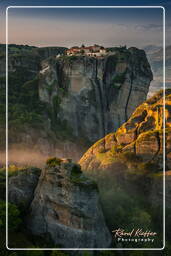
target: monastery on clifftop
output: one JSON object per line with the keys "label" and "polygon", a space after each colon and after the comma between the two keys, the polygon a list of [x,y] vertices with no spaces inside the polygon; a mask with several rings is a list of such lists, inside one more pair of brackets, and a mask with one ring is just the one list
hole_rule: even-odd
{"label": "monastery on clifftop", "polygon": [[101,57],[106,55],[107,54],[107,50],[102,46],[100,46],[96,44],[92,45],[94,46],[89,46],[87,47],[83,45],[80,47],[76,46],[72,47],[66,51],[67,55],[69,56],[84,55],[96,57]]}

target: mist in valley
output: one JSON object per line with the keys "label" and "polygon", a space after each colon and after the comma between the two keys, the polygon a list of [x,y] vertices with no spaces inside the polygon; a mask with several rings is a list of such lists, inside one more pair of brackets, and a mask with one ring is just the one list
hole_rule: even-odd
{"label": "mist in valley", "polygon": [[[20,167],[28,167],[33,166],[41,168],[43,168],[47,159],[51,157],[64,158],[73,159],[71,160],[75,162],[79,161],[79,160],[86,149],[73,147],[69,144],[65,144],[63,148],[54,148],[54,150],[49,151],[49,152],[45,150],[44,152],[42,151],[37,150],[33,148],[33,149],[27,147],[23,147],[23,144],[20,145],[16,144],[18,145],[13,145],[8,151],[8,165],[14,165]],[[6,151],[1,149],[0,154],[0,166],[3,167],[6,165]]]}

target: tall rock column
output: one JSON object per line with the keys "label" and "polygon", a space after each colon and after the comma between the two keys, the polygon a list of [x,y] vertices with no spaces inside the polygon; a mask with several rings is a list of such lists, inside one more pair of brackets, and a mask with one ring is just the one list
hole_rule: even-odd
{"label": "tall rock column", "polygon": [[56,246],[60,246],[66,248],[102,248],[109,247],[111,242],[111,236],[106,226],[101,208],[99,202],[99,198],[96,184],[83,175],[79,165],[73,163],[69,160],[63,160],[52,158],[47,161],[47,164],[41,175],[38,185],[36,189],[34,198],[31,205],[31,212],[28,219],[28,227],[32,233],[32,234],[50,238]]}
{"label": "tall rock column", "polygon": [[117,48],[115,52],[107,56],[98,58],[85,56],[62,56],[56,59],[48,59],[42,63],[42,69],[40,73],[39,96],[41,100],[47,102],[52,106],[57,106],[56,117],[56,123],[62,122],[66,124],[74,136],[78,138],[83,138],[92,143],[103,137],[110,132],[116,131],[130,116],[139,104],[145,101],[152,78],[152,72],[144,51],[133,47],[128,49]]}

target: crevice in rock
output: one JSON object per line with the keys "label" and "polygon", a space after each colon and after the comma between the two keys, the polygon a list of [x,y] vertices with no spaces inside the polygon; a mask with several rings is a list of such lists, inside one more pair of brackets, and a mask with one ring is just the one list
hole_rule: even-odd
{"label": "crevice in rock", "polygon": [[135,155],[137,153],[136,146],[138,134],[138,125],[137,128],[135,130],[135,137],[134,150]]}
{"label": "crevice in rock", "polygon": [[154,155],[152,159],[152,160],[159,154],[161,147],[160,135],[159,132],[156,132],[156,137],[158,145],[158,149]]}
{"label": "crevice in rock", "polygon": [[105,113],[104,115],[105,108],[104,110],[103,94],[100,81],[99,80],[97,74],[98,76],[98,68],[97,70],[98,61],[99,60],[95,59],[95,83],[97,86],[98,95],[100,100],[99,102],[99,104],[100,102],[99,107],[101,114],[100,123],[101,121],[101,134],[100,132],[101,137],[104,137],[106,133],[105,130]]}
{"label": "crevice in rock", "polygon": [[128,106],[131,94],[133,85],[133,78],[134,80],[133,70],[131,70],[131,74],[130,78],[131,80],[129,92],[126,103],[125,108],[125,123],[128,119]]}

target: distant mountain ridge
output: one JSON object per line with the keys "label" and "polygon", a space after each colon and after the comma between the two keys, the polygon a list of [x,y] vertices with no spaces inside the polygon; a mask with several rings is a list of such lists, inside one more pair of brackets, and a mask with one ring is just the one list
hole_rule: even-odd
{"label": "distant mountain ridge", "polygon": [[160,50],[161,49],[163,48],[160,46],[152,45],[148,45],[144,47],[143,46],[143,50],[147,53],[146,54],[150,55],[148,54],[152,54]]}

